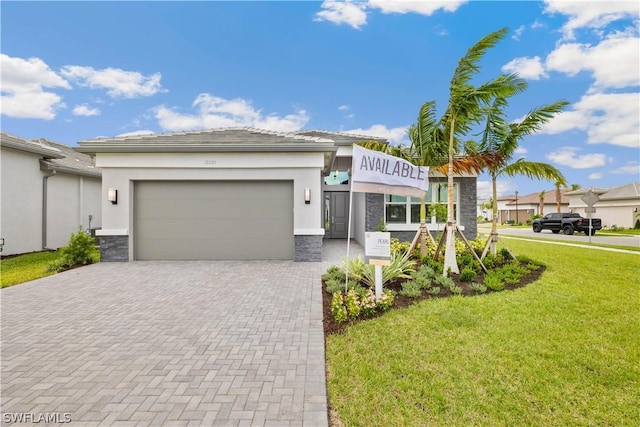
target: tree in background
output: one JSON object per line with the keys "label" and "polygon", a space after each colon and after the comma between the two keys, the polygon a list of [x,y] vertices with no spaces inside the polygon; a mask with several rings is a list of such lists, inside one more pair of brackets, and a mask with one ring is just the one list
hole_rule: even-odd
{"label": "tree in background", "polygon": [[546,192],[547,191],[543,190],[539,193],[539,215],[543,216],[544,214],[544,201]]}

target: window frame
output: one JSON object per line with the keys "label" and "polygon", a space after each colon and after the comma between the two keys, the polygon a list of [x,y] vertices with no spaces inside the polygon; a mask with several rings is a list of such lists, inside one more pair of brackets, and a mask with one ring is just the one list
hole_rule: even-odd
{"label": "window frame", "polygon": [[[413,202],[412,197],[396,196],[384,194],[383,205],[383,215],[385,226],[389,231],[409,231],[416,230],[419,225],[419,213],[417,222],[412,222],[411,213],[412,206],[420,205],[419,199]],[[426,222],[429,229],[436,230],[443,227],[443,223],[437,223],[436,216],[429,216],[428,210],[431,205],[438,204],[447,204],[446,197],[447,182],[434,182],[429,184],[429,190],[426,196],[431,198],[425,200],[425,204],[427,211],[427,215]],[[405,222],[389,222],[387,216],[387,207],[390,205],[404,205]],[[454,210],[456,223],[460,225],[460,210],[458,209],[460,202],[460,186],[458,182],[454,182]],[[440,191],[444,186],[445,192],[445,197],[443,202]],[[392,200],[395,198],[403,198],[405,201]]]}

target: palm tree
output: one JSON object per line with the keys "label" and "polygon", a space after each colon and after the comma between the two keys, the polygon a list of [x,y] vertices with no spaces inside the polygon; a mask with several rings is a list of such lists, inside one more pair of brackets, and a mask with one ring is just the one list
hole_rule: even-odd
{"label": "palm tree", "polygon": [[506,118],[504,109],[507,105],[507,98],[497,97],[491,106],[487,108],[485,125],[479,147],[479,152],[494,153],[497,157],[496,163],[487,165],[487,171],[491,177],[494,203],[493,212],[492,230],[488,245],[494,255],[497,251],[496,245],[497,239],[497,178],[502,175],[513,176],[522,175],[532,179],[546,179],[553,180],[561,185],[566,185],[564,175],[557,169],[547,163],[526,161],[522,157],[514,162],[510,161],[521,140],[525,137],[535,133],[556,114],[561,112],[569,103],[565,101],[559,101],[545,106],[534,108],[521,121],[509,123]]}
{"label": "palm tree", "polygon": [[539,215],[544,215],[544,201],[546,192],[547,191],[543,190],[539,193]]}
{"label": "palm tree", "polygon": [[498,43],[507,34],[507,29],[503,28],[484,37],[471,47],[459,61],[450,83],[450,94],[448,106],[438,126],[442,129],[442,136],[446,137],[449,143],[447,177],[448,212],[447,219],[444,267],[444,275],[448,272],[459,273],[456,257],[454,234],[457,229],[454,218],[453,203],[453,191],[454,157],[460,150],[460,138],[470,132],[473,125],[481,122],[485,112],[484,107],[497,98],[506,98],[526,89],[527,83],[515,74],[504,74],[477,87],[471,84],[471,79],[480,71],[479,62],[487,51]]}

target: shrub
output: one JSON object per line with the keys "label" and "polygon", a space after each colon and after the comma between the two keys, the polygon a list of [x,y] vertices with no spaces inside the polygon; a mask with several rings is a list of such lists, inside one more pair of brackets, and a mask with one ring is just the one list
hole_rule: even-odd
{"label": "shrub", "polygon": [[486,287],[495,291],[500,291],[504,289],[504,284],[502,278],[500,274],[494,271],[490,271],[485,275],[484,280],[484,284]]}
{"label": "shrub", "polygon": [[402,285],[402,289],[399,294],[409,298],[416,298],[421,296],[422,292],[421,287],[417,284],[415,280],[411,280],[403,283]]}
{"label": "shrub", "polygon": [[345,303],[349,318],[355,319],[359,315],[361,311],[360,306],[359,296],[355,289],[351,289],[346,293]]}
{"label": "shrub", "polygon": [[491,254],[487,254],[483,261],[484,264],[487,269],[493,269],[496,265],[496,257]]}
{"label": "shrub", "polygon": [[380,301],[377,302],[377,306],[379,307],[381,311],[385,311],[389,309],[393,304],[395,297],[394,293],[390,290],[387,290],[382,293]]}
{"label": "shrub", "polygon": [[360,304],[361,308],[361,313],[365,316],[370,316],[374,314],[376,307],[376,303],[375,296],[374,292],[370,289],[366,289],[364,294],[361,294],[361,300]]}
{"label": "shrub", "polygon": [[441,275],[443,271],[443,264],[441,261],[437,261],[432,259],[431,256],[426,256],[421,259],[421,263],[423,266],[427,266],[431,268],[436,274],[437,275]]}
{"label": "shrub", "polygon": [[469,282],[474,281],[477,275],[476,271],[471,268],[467,267],[461,271],[460,276],[460,280],[463,282]]}
{"label": "shrub", "polygon": [[439,287],[434,287],[430,289],[429,288],[428,292],[430,295],[435,296],[440,294],[441,288]]}
{"label": "shrub", "polygon": [[99,253],[96,248],[95,242],[93,238],[79,227],[78,233],[72,233],[68,245],[59,249],[60,258],[48,265],[47,270],[54,272],[59,272],[77,265],[86,265],[99,261]]}
{"label": "shrub", "polygon": [[472,283],[470,286],[471,290],[477,293],[485,293],[487,289],[488,288],[484,285],[479,283]]}
{"label": "shrub", "polygon": [[341,292],[337,292],[333,294],[331,304],[331,311],[334,318],[337,322],[341,323],[346,321],[348,317],[347,314],[347,310],[345,306],[344,307],[343,297]]}
{"label": "shrub", "polygon": [[455,287],[455,282],[450,277],[442,276],[438,276],[435,280],[435,284],[440,286],[446,289],[451,289],[454,285]]}
{"label": "shrub", "polygon": [[401,242],[400,240],[396,238],[392,238],[390,243],[391,251],[392,255],[394,253],[401,256],[406,254],[411,246],[411,242],[405,241]]}
{"label": "shrub", "polygon": [[462,288],[454,284],[454,285],[451,286],[449,290],[455,295],[461,295],[463,290],[462,289]]}
{"label": "shrub", "polygon": [[[411,278],[411,274],[415,272],[415,262],[406,255],[402,257],[396,253],[392,252],[391,256],[390,265],[382,267],[382,281],[383,285],[389,281],[404,278]],[[364,258],[360,256],[353,259],[345,259],[342,268],[343,272],[348,267],[349,277],[371,288],[375,287],[375,274],[374,265],[369,265],[364,263]]]}
{"label": "shrub", "polygon": [[334,280],[340,282],[345,282],[345,275],[343,271],[338,266],[334,265],[333,265],[322,275],[322,279],[324,282],[328,282],[330,280]]}
{"label": "shrub", "polygon": [[[327,293],[333,294],[336,292],[340,292],[345,290],[345,280],[339,281],[332,279],[326,282],[325,283]],[[360,289],[364,289],[357,282],[353,281],[349,281],[347,284],[347,289],[355,289],[357,293]]]}
{"label": "shrub", "polygon": [[510,253],[508,249],[504,248],[501,248],[499,251],[499,255],[501,255],[504,260],[512,260],[513,258]]}
{"label": "shrub", "polygon": [[47,271],[57,273],[61,272],[70,267],[68,265],[63,257],[62,257],[50,262],[47,266]]}

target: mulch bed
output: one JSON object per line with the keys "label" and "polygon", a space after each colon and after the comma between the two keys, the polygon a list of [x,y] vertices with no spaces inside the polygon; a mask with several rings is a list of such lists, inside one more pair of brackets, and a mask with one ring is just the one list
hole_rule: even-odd
{"label": "mulch bed", "polygon": [[[331,311],[331,300],[332,296],[326,291],[325,284],[322,282],[323,308],[323,324],[325,336],[332,334],[337,334],[342,332],[349,326],[359,322],[381,316],[386,312],[377,312],[373,315],[369,317],[355,319],[340,323],[334,320]],[[414,298],[410,298],[400,295],[401,286],[404,280],[399,280],[388,283],[384,287],[385,290],[391,289],[396,292],[393,304],[391,309],[400,309],[405,308],[425,299],[444,298],[454,296],[448,289],[442,289],[439,295],[433,296],[424,291],[421,296]],[[546,266],[541,266],[536,270],[534,270],[523,276],[518,284],[513,285],[505,284],[505,289],[497,292],[503,292],[523,287],[538,280],[545,270]],[[457,285],[463,289],[462,295],[467,296],[483,295],[472,291],[470,287],[471,282],[460,282],[457,275],[453,275],[452,278]],[[473,282],[483,283],[484,273],[480,273]],[[489,289],[483,294],[496,292]]]}

